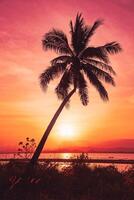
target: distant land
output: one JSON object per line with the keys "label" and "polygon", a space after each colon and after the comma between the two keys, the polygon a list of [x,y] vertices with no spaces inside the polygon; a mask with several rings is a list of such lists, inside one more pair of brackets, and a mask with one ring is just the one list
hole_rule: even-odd
{"label": "distant land", "polygon": [[111,153],[109,152],[114,153],[134,153],[134,139],[120,139],[116,140],[113,140],[102,142],[96,145],[92,146],[82,147],[80,146],[68,148],[64,148],[54,149],[56,150],[50,149],[42,152],[52,153],[50,152],[56,153],[60,152],[64,153],[68,152],[69,153],[76,153],[85,152],[89,153],[87,152],[100,153]]}

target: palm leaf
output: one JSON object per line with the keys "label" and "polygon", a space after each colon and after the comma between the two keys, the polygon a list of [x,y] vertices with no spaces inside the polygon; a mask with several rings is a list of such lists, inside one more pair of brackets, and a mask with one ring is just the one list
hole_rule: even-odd
{"label": "palm leaf", "polygon": [[95,32],[98,27],[103,24],[103,20],[97,20],[97,22],[96,20],[91,28],[89,28],[89,29],[86,40],[89,41],[89,40]]}
{"label": "palm leaf", "polygon": [[87,59],[89,58],[85,59],[84,58],[84,62],[89,63],[87,64],[91,64],[105,70],[114,75],[116,75],[116,73],[113,69],[112,66],[109,65],[100,61],[92,59]]}
{"label": "palm leaf", "polygon": [[87,38],[90,28],[87,26],[86,26],[83,18],[81,14],[78,13],[76,17],[75,23],[74,26],[71,20],[70,25],[71,41],[71,45],[74,50],[75,54],[77,55],[86,47],[87,43]]}
{"label": "palm leaf", "polygon": [[83,75],[80,71],[77,83],[77,89],[78,87],[80,97],[82,104],[86,106],[88,103],[88,90],[86,80],[85,80]]}
{"label": "palm leaf", "polygon": [[104,45],[103,48],[108,52],[106,53],[114,54],[119,53],[122,49],[119,43],[118,43],[114,41],[115,42],[111,42]]}
{"label": "palm leaf", "polygon": [[70,86],[72,82],[72,73],[71,75],[70,70],[66,70],[63,75],[58,85],[55,90],[56,93],[59,99],[64,99],[68,94],[68,92],[70,88]]}
{"label": "palm leaf", "polygon": [[85,67],[90,69],[87,70],[90,70],[95,74],[98,79],[105,81],[105,82],[110,84],[114,86],[115,86],[115,84],[114,80],[112,76],[106,72],[98,68],[97,67],[90,64],[86,64]]}
{"label": "palm leaf", "polygon": [[79,56],[82,60],[83,59],[96,58],[106,63],[109,63],[109,59],[105,49],[102,47],[89,47],[87,48],[82,52],[81,53]]}
{"label": "palm leaf", "polygon": [[67,64],[68,63],[57,63],[56,65],[48,67],[40,76],[40,83],[43,89],[46,89],[47,87],[47,86],[51,80],[52,80],[61,73],[63,73],[65,71]]}
{"label": "palm leaf", "polygon": [[109,97],[108,99],[108,94],[106,90],[100,80],[98,80],[97,76],[88,68],[87,67],[83,67],[84,71],[88,78],[91,84],[96,88],[99,93],[99,94],[102,99],[102,100],[107,101],[108,101]]}
{"label": "palm leaf", "polygon": [[54,65],[56,65],[58,63],[63,63],[67,62],[69,64],[71,61],[71,57],[66,55],[61,55],[63,56],[59,56],[55,58],[52,60],[51,59],[51,64]]}
{"label": "palm leaf", "polygon": [[44,49],[48,50],[48,49],[56,51],[58,53],[70,54],[71,51],[69,45],[68,46],[68,41],[66,36],[63,31],[55,29],[51,30],[53,31],[50,31],[44,35],[42,42],[43,46]]}

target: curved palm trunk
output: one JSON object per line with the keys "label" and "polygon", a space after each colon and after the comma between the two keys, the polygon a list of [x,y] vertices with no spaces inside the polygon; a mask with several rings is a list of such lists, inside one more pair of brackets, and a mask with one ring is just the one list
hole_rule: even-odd
{"label": "curved palm trunk", "polygon": [[49,124],[43,136],[40,141],[40,142],[35,151],[33,156],[30,161],[30,164],[34,165],[34,163],[35,165],[37,161],[44,146],[51,130],[53,127],[58,117],[66,104],[73,94],[75,93],[76,89],[74,88],[63,101],[56,112]]}

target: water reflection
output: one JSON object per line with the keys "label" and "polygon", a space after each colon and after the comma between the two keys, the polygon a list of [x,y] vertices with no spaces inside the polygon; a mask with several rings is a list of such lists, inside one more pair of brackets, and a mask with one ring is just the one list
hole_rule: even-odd
{"label": "water reflection", "polygon": [[73,154],[71,153],[61,153],[61,154],[60,158],[63,159],[69,159],[73,157]]}

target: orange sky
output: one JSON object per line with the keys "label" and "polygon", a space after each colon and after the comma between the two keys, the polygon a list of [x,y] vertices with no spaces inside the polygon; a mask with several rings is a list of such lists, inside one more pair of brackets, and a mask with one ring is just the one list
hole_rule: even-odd
{"label": "orange sky", "polygon": [[[104,24],[96,33],[92,39],[92,44],[98,45],[117,40],[123,46],[123,52],[117,55],[111,57],[111,61],[117,74],[116,81],[116,87],[114,88],[107,86],[109,92],[110,102],[106,103],[102,102],[94,88],[90,88],[89,92],[90,96],[90,102],[87,107],[83,107],[77,94],[72,97],[71,104],[69,109],[64,109],[61,115],[52,131],[47,143],[47,148],[54,149],[65,147],[69,148],[73,146],[86,146],[95,145],[104,141],[125,138],[134,139],[134,80],[133,82],[134,74],[133,59],[134,51],[132,47],[134,43],[133,12],[134,4],[132,0],[114,0],[112,1],[98,0],[91,1],[87,0],[69,0],[67,1],[57,0],[55,4],[53,0],[48,1],[44,0],[32,0],[28,1],[20,0],[1,0],[0,3],[0,90],[0,151],[6,151],[15,150],[19,141],[23,140],[27,137],[34,137],[38,142],[47,125],[60,103],[54,93],[56,81],[50,83],[47,93],[44,94],[40,88],[38,78],[41,72],[49,65],[49,61],[55,54],[51,52],[43,52],[41,45],[42,35],[53,27],[62,29],[69,35],[69,20],[75,18],[77,11],[82,12],[87,24],[92,24],[96,19],[100,18],[104,19]],[[62,137],[60,127],[71,127],[73,131],[72,136],[68,137]]]}

